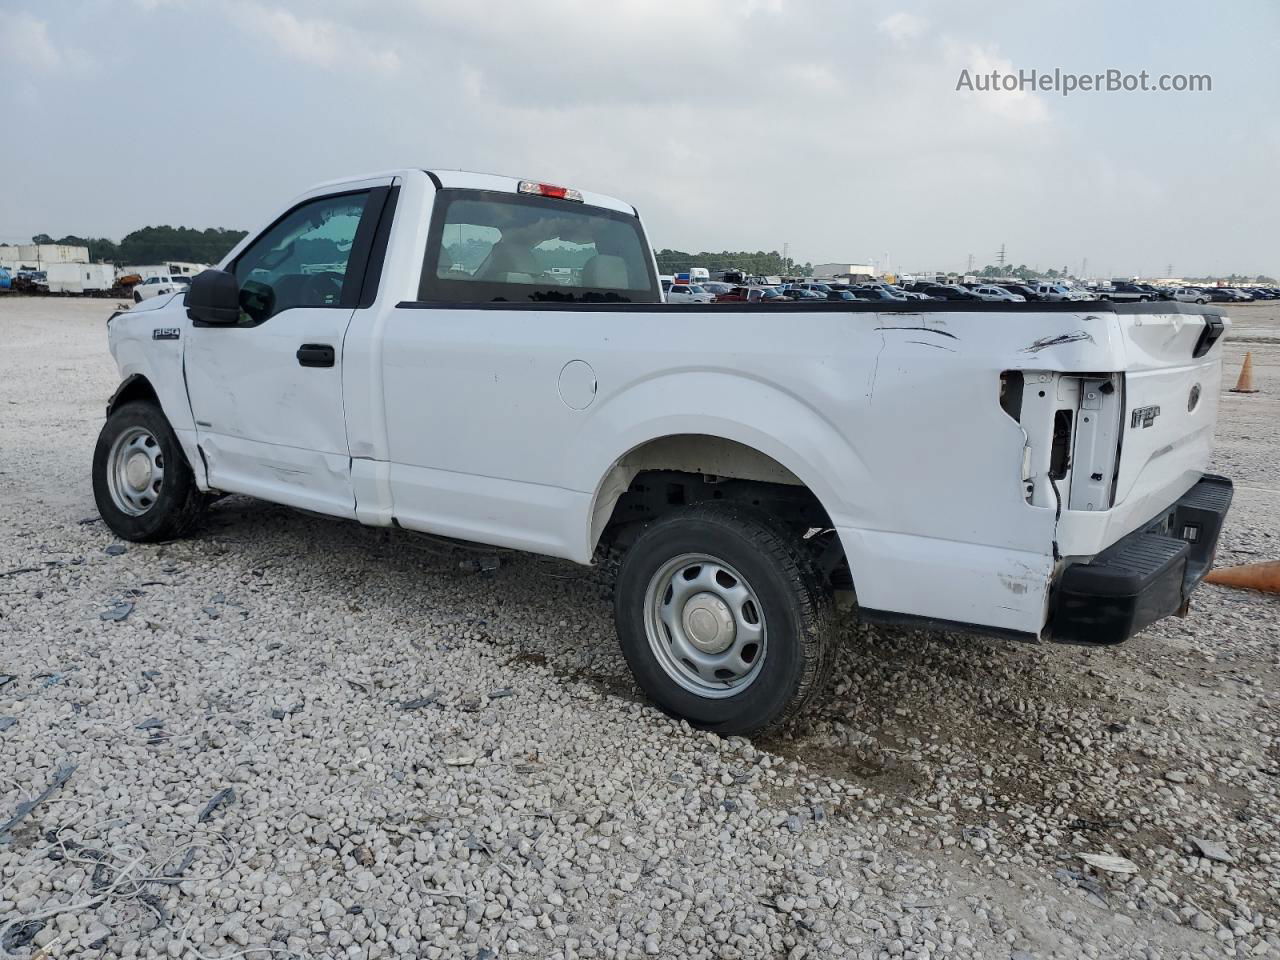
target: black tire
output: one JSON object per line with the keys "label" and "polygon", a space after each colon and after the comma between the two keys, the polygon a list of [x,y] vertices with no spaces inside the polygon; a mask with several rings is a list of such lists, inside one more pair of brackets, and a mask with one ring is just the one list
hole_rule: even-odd
{"label": "black tire", "polygon": [[139,292],[135,291],[133,294],[133,299],[135,303],[141,303],[143,299]]}
{"label": "black tire", "polygon": [[[615,620],[623,653],[639,685],[661,709],[698,727],[724,735],[748,735],[779,727],[797,715],[825,688],[831,672],[835,646],[835,613],[832,592],[798,534],[764,513],[734,504],[710,503],[682,509],[650,523],[623,557],[615,590]],[[760,670],[740,693],[717,698],[697,695],[672,677],[651,646],[646,627],[646,599],[650,582],[669,562],[685,554],[708,555],[735,568],[759,599],[766,640]]]}
{"label": "black tire", "polygon": [[1198,304],[1202,305],[1206,303],[1206,300],[1203,298],[1197,298],[1195,302]]}
{"label": "black tire", "polygon": [[[95,500],[101,516],[112,532],[123,539],[138,542],[153,542],[180,538],[196,527],[202,519],[209,501],[208,496],[200,491],[176,436],[163,413],[155,404],[145,401],[131,401],[120,406],[109,415],[99,435],[93,456],[92,477]],[[115,440],[134,427],[144,429],[158,445],[164,468],[163,478],[154,499],[144,513],[135,515],[121,509],[114,500],[108,475],[110,454]]]}

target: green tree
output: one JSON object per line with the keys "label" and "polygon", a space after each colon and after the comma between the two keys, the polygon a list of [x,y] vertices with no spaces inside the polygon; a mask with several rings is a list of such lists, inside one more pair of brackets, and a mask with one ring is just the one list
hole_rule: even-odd
{"label": "green tree", "polygon": [[90,262],[99,262],[120,263],[119,248],[115,242],[106,238],[83,238],[73,235],[68,235],[54,242],[62,245],[83,246],[88,248]]}
{"label": "green tree", "polygon": [[55,241],[47,234],[42,233],[34,235],[31,239],[31,243],[40,245],[47,244],[51,244]]}
{"label": "green tree", "polygon": [[738,270],[755,275],[789,275],[808,274],[813,269],[809,263],[799,264],[791,258],[785,258],[777,251],[705,251],[694,253],[672,249],[655,250],[655,256],[660,272],[665,274],[685,272],[694,267],[707,268],[713,275],[719,271]]}
{"label": "green tree", "polygon": [[163,225],[145,227],[130,233],[121,240],[118,248],[119,256],[124,263],[145,264],[176,260],[203,263],[214,263],[221,259],[246,235],[245,231],[216,228],[200,229]]}

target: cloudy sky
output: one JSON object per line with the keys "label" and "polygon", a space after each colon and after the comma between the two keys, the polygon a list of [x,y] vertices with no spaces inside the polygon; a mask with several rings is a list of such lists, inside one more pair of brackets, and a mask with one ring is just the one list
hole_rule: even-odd
{"label": "cloudy sky", "polygon": [[[1039,3],[783,0],[0,0],[0,78],[5,120],[0,139],[0,241],[26,240],[34,233],[120,236],[139,226],[160,223],[251,228],[313,181],[398,166],[457,167],[532,177],[614,194],[639,206],[655,246],[685,249],[789,249],[799,261],[884,260],[901,269],[956,268],[993,261],[1003,242],[1013,263],[1079,268],[1101,275],[1261,271],[1280,276],[1280,113],[1280,6],[1275,0]],[[1211,93],[957,93],[961,71],[1042,70],[1210,74]]]}

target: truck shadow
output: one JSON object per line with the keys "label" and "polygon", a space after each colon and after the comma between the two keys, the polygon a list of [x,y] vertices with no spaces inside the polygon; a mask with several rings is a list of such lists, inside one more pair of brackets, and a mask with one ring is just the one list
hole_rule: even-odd
{"label": "truck shadow", "polygon": [[[794,726],[756,740],[756,747],[789,763],[770,788],[773,804],[818,821],[819,815],[891,834],[904,847],[931,851],[955,848],[976,859],[1012,855],[1053,868],[1067,851],[1079,848],[1180,856],[1185,835],[1199,826],[1178,821],[1152,801],[1172,768],[1195,772],[1203,756],[1216,750],[1213,725],[1187,726],[1173,742],[1160,733],[1171,711],[1170,665],[1179,657],[1177,626],[1161,625],[1119,649],[1026,644],[845,622],[831,687]],[[265,503],[230,497],[213,510],[209,527],[199,538],[172,547],[195,563],[225,571],[228,595],[255,581],[305,593],[338,614],[370,619],[398,641],[383,650],[382,669],[408,677],[431,669],[431,659],[463,645],[482,645],[510,675],[509,686],[519,689],[523,675],[546,671],[626,709],[643,700],[619,652],[612,622],[610,572],[513,552],[497,551],[297,512]],[[1270,799],[1242,797],[1227,784],[1199,778],[1196,789],[1245,842],[1263,843],[1275,814]],[[843,783],[835,803],[813,798],[834,780]]]}
{"label": "truck shadow", "polygon": [[[1106,651],[1031,645],[952,634],[937,634],[868,625],[851,619],[843,625],[838,661],[830,690],[789,728],[759,740],[760,746],[805,764],[810,772],[850,780],[902,801],[927,796],[941,778],[964,777],[1019,786],[1044,776],[1053,757],[1061,775],[1070,777],[1072,751],[1060,749],[1059,740],[1077,738],[1080,723],[1100,728],[1088,745],[1095,753],[1111,735],[1094,702],[1100,683],[1088,668],[1092,658]],[[293,577],[313,588],[328,579],[337,604],[344,593],[358,597],[360,614],[384,622],[457,627],[469,643],[483,643],[514,668],[534,664],[568,680],[590,684],[603,694],[644,702],[619,651],[612,621],[612,572],[517,552],[463,544],[396,529],[372,528],[238,497],[223,501],[212,511],[205,543],[238,541],[273,556],[264,561],[273,578]],[[336,554],[345,558],[339,569],[330,560]]]}

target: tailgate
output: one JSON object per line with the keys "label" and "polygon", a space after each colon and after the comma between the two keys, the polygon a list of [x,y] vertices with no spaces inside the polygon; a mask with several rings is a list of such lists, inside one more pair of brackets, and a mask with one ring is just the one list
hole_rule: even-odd
{"label": "tailgate", "polygon": [[1152,517],[1190,489],[1208,468],[1220,397],[1222,337],[1229,322],[1215,309],[1183,312],[1179,305],[1152,305],[1163,312],[1148,312],[1153,308],[1116,309],[1126,351],[1124,406],[1114,504],[1133,520]]}

